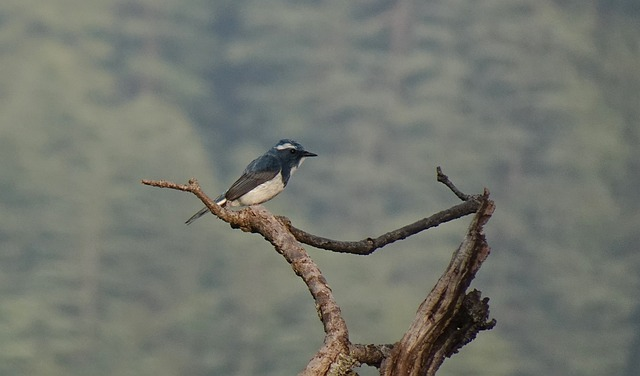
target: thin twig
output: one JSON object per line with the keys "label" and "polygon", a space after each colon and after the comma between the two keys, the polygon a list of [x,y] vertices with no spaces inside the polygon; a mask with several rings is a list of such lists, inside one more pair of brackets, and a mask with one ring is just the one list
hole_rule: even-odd
{"label": "thin twig", "polygon": [[465,194],[458,189],[450,180],[447,175],[444,174],[440,166],[438,166],[436,170],[437,170],[437,181],[442,183],[448,187],[455,195],[463,201],[467,201],[472,200],[473,196]]}

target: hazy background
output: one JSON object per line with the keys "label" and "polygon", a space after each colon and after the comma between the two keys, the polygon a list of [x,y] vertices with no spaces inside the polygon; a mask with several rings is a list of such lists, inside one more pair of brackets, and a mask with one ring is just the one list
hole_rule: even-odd
{"label": "hazy background", "polygon": [[[244,234],[209,216],[188,227],[182,223],[202,205],[190,194],[141,186],[142,177],[183,182],[195,176],[212,197],[226,189],[249,161],[284,137],[296,139],[320,157],[308,160],[282,195],[266,205],[273,213],[290,217],[296,225],[317,235],[353,241],[380,234],[456,204],[456,198],[434,179],[437,164],[468,194],[489,188],[498,208],[486,231],[493,252],[472,285],[491,298],[491,314],[499,323],[445,363],[440,375],[635,375],[640,372],[640,201],[640,6],[637,0],[396,0],[306,1],[260,0],[2,0],[0,8],[0,375],[292,375],[301,370],[322,342],[322,329],[308,291],[280,256],[257,235]],[[345,314],[354,343],[393,343],[399,339],[462,238],[468,217],[385,248],[366,258],[308,249],[327,277]]]}

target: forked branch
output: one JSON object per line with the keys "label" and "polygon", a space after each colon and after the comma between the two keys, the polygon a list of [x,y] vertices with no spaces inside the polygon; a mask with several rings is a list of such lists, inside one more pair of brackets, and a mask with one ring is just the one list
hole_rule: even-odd
{"label": "forked branch", "polygon": [[[298,229],[285,217],[276,217],[260,206],[249,207],[239,211],[228,210],[218,205],[203,193],[196,180],[192,179],[185,185],[164,181],[142,180],[143,184],[157,187],[174,189],[193,193],[209,208],[212,213],[235,228],[260,234],[275,247],[276,251],[282,255],[306,284],[314,300],[325,331],[325,342],[300,375],[350,375],[353,367],[362,364],[378,367],[382,375],[433,375],[445,358],[473,339],[479,331],[492,328],[496,321],[488,321],[488,298],[482,299],[478,291],[466,292],[478,269],[490,252],[483,233],[483,227],[495,208],[486,189],[483,195],[467,195],[458,190],[438,166],[438,181],[446,185],[463,203],[377,237],[354,242],[338,241],[320,237]],[[400,240],[425,230],[472,213],[476,213],[463,242],[454,254],[451,263],[434,288],[421,305],[411,326],[400,342],[393,345],[362,345],[350,343],[346,324],[325,278],[300,243],[337,252],[366,255],[393,242]]]}

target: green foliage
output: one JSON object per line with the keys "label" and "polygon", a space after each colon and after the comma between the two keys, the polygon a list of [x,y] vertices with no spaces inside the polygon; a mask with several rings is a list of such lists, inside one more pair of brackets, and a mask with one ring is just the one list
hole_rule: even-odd
{"label": "green foliage", "polygon": [[[640,89],[638,12],[631,1],[436,1],[294,2],[278,0],[209,1],[5,1],[0,5],[0,170],[0,282],[0,373],[4,375],[130,375],[293,374],[301,369],[322,341],[322,331],[309,295],[287,265],[260,238],[233,231],[210,216],[187,228],[181,223],[201,205],[188,195],[140,186],[140,178],[161,178],[184,182],[196,176],[211,196],[221,191],[253,157],[282,137],[296,138],[320,157],[306,163],[282,196],[266,205],[314,234],[340,239],[359,239],[396,228],[456,203],[451,193],[435,182],[435,167],[439,164],[466,193],[490,187],[498,209],[487,230],[493,252],[475,285],[489,297],[497,328],[466,347],[441,370],[444,375],[567,375],[633,374],[633,344],[637,342],[637,275]],[[467,225],[462,220],[393,245],[365,258],[309,250],[327,277],[344,312],[354,343],[393,343],[408,326],[417,306],[444,267]]]}

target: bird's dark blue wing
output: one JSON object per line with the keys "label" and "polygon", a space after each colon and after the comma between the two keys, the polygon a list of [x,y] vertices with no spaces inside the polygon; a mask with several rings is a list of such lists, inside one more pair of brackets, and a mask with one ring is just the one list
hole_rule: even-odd
{"label": "bird's dark blue wing", "polygon": [[225,194],[225,198],[230,201],[236,200],[256,187],[274,178],[280,171],[280,164],[277,158],[271,155],[267,154],[251,162],[247,167],[240,178],[232,184]]}

